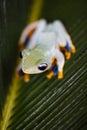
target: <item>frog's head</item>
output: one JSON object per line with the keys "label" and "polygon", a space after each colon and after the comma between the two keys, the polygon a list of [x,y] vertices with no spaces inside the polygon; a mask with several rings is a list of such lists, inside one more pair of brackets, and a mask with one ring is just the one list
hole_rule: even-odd
{"label": "frog's head", "polygon": [[23,52],[22,67],[23,72],[26,73],[31,74],[40,73],[45,71],[49,69],[51,60],[48,53],[47,55],[46,52],[44,49],[43,47],[43,49],[39,48],[35,48],[31,50],[25,49]]}

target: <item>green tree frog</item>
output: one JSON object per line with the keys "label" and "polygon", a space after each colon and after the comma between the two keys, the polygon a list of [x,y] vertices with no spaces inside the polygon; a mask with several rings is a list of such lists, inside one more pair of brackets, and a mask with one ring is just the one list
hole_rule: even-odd
{"label": "green tree frog", "polygon": [[51,70],[51,71],[47,76],[49,79],[56,74],[59,79],[63,78],[63,70],[65,62],[65,58],[68,59],[70,58],[72,52],[73,53],[76,51],[75,46],[74,46],[70,37],[61,21],[57,20],[53,22],[48,24],[46,21],[47,20],[41,19],[43,20],[40,20],[28,25],[23,31],[19,40],[20,54],[22,61],[19,65],[17,69],[17,71],[20,76],[24,76],[24,80],[27,81],[29,80],[29,74],[34,74],[41,73],[47,70]]}

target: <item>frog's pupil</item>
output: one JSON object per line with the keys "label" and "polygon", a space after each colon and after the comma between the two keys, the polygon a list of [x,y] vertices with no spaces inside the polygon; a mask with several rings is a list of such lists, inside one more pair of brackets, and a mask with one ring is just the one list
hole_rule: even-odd
{"label": "frog's pupil", "polygon": [[48,65],[45,63],[43,63],[39,65],[38,68],[38,69],[42,71],[46,69]]}

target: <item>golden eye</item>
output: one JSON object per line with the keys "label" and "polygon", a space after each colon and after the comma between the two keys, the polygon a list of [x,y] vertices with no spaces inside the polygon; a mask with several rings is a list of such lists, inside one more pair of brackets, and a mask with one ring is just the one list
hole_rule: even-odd
{"label": "golden eye", "polygon": [[48,63],[41,63],[38,67],[38,69],[42,71],[46,69],[48,65],[46,64]]}

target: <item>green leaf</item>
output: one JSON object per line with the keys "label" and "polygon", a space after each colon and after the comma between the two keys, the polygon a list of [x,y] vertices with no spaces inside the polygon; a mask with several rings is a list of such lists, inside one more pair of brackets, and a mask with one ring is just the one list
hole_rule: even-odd
{"label": "green leaf", "polygon": [[[41,15],[40,17],[46,18],[48,21],[52,21],[56,19],[61,19],[65,24],[69,32],[76,47],[76,53],[72,55],[71,59],[66,61],[64,68],[64,77],[62,80],[58,80],[57,77],[54,77],[50,80],[46,79],[46,75],[48,72],[41,74],[35,75],[31,75],[31,79],[29,83],[24,83],[22,79],[17,79],[16,80],[14,76],[11,83],[11,78],[13,74],[16,63],[17,56],[16,53],[18,52],[17,47],[17,42],[20,34],[25,22],[27,21],[28,11],[28,2],[26,1],[21,4],[20,8],[24,10],[24,8],[26,13],[22,12],[25,16],[20,13],[17,14],[18,10],[16,8],[19,4],[15,0],[14,5],[12,2],[13,8],[8,8],[6,15],[7,21],[6,24],[2,22],[3,24],[2,32],[3,36],[1,40],[3,44],[2,50],[0,48],[1,60],[1,64],[0,64],[3,69],[1,77],[1,83],[0,90],[2,87],[2,94],[0,91],[0,97],[4,97],[4,92],[5,92],[4,88],[6,87],[7,93],[5,104],[5,106],[2,110],[3,112],[1,122],[1,130],[72,130],[87,130],[87,38],[86,34],[87,30],[87,11],[86,7],[87,3],[85,0],[78,0],[74,1],[70,0],[66,1],[62,0],[63,1],[57,0],[52,1],[48,0],[44,2],[42,13],[40,10]],[[39,16],[32,15],[33,19],[29,17],[29,20],[32,21],[36,20]],[[15,18],[9,11],[14,11],[16,9]],[[8,35],[6,32],[9,28],[10,28]],[[35,3],[31,4],[31,10],[32,10],[33,5]],[[5,102],[0,98],[2,104]],[[16,14],[18,18],[20,14],[20,18],[16,19]],[[12,21],[8,21],[9,17]],[[37,0],[36,3],[41,1]],[[5,4],[8,5],[9,6],[8,2]],[[10,17],[7,14],[11,15]],[[24,21],[22,21],[23,19],[24,17]],[[8,25],[11,24],[11,28],[10,25]],[[5,42],[4,40],[5,37]],[[8,42],[8,47],[7,45]],[[8,75],[9,72],[9,77]]]}

